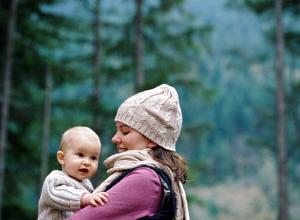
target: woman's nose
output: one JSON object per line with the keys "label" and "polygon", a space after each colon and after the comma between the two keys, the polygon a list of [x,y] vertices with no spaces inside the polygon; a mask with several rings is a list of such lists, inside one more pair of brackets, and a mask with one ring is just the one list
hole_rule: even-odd
{"label": "woman's nose", "polygon": [[121,138],[116,134],[112,137],[112,142],[113,144],[117,144],[121,142]]}

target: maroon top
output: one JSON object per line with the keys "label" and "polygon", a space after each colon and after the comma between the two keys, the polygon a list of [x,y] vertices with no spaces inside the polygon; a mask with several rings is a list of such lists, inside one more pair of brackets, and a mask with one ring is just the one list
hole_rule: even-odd
{"label": "maroon top", "polygon": [[70,217],[68,220],[129,220],[138,219],[145,216],[152,215],[159,210],[163,193],[159,175],[150,168],[142,167],[131,172],[119,182],[110,189],[107,192],[109,196],[106,204],[102,206],[93,207],[90,205],[80,210]]}

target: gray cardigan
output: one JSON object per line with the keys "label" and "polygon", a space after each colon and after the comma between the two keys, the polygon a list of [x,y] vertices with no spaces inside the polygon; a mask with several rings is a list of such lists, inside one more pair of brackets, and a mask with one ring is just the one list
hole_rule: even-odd
{"label": "gray cardigan", "polygon": [[80,182],[72,178],[62,171],[54,170],[47,176],[43,184],[41,195],[39,200],[38,213],[38,220],[62,220],[68,217],[73,214],[76,210],[80,209],[80,201],[83,194],[87,192],[93,192],[93,187],[90,181],[86,179]]}

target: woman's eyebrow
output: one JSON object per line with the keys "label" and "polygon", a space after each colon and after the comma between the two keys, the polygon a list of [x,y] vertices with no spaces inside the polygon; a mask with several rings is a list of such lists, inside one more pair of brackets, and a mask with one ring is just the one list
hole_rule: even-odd
{"label": "woman's eyebrow", "polygon": [[121,125],[120,128],[123,128],[121,129],[125,128],[129,128],[129,127],[125,125]]}

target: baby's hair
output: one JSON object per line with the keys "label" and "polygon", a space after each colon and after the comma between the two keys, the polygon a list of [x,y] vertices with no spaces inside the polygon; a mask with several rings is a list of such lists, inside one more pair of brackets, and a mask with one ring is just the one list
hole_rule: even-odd
{"label": "baby's hair", "polygon": [[70,128],[63,133],[61,137],[61,140],[59,150],[63,150],[64,146],[65,146],[71,141],[75,138],[77,138],[81,136],[88,137],[86,138],[92,139],[98,143],[101,147],[101,143],[99,137],[93,130],[88,127],[82,126],[76,126],[71,128]]}

